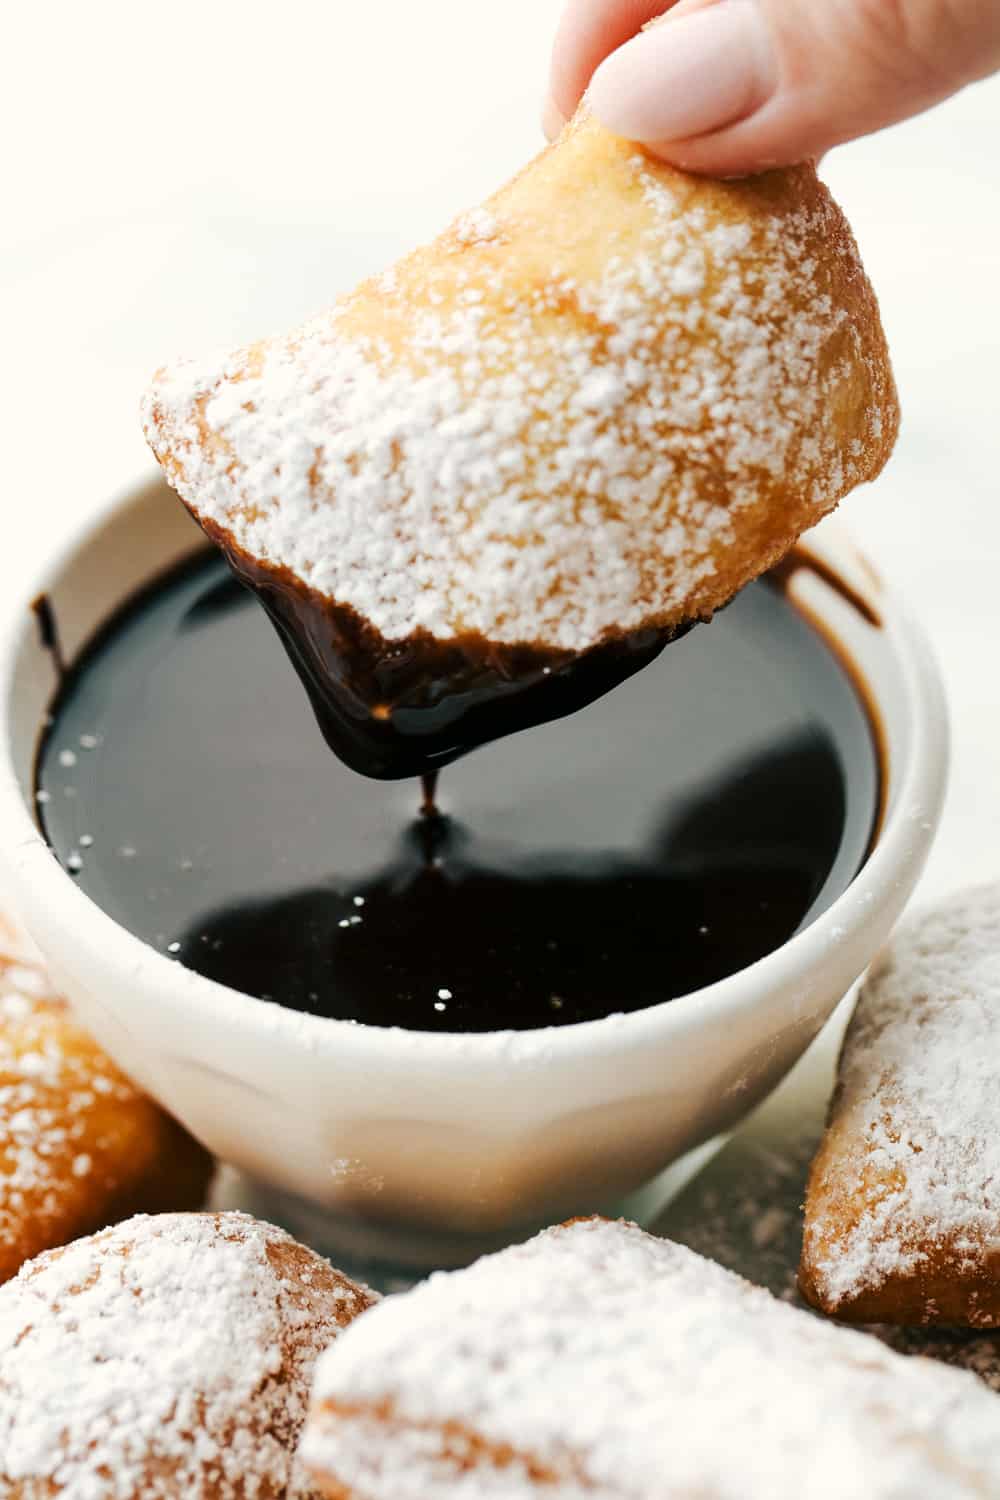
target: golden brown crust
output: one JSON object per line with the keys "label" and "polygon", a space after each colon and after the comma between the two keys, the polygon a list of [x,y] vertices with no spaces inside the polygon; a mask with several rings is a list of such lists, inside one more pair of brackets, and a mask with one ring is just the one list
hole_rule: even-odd
{"label": "golden brown crust", "polygon": [[[102,1477],[117,1500],[313,1500],[316,1493],[294,1459],[316,1357],[374,1298],[282,1231],[239,1213],[144,1216],[37,1257],[0,1294],[0,1493],[12,1500],[99,1493],[94,1487]],[[57,1405],[55,1412],[25,1409],[32,1399]],[[16,1474],[3,1472],[11,1452],[17,1456]]]}
{"label": "golden brown crust", "polygon": [[809,1172],[799,1281],[804,1296],[817,1308],[846,1321],[1000,1327],[1000,1143],[997,1125],[995,1060],[1000,1026],[1000,888],[988,886],[959,893],[905,925],[864,983],[842,1047],[826,1130]]}
{"label": "golden brown crust", "polygon": [[146,433],[169,479],[194,511],[254,559],[283,565],[339,604],[352,606],[390,641],[407,638],[421,623],[442,639],[473,630],[494,641],[584,648],[614,632],[707,619],[857,484],[876,477],[893,447],[900,416],[877,304],[845,219],[809,164],[729,183],[687,176],[609,134],[583,113],[551,147],[483,205],[304,329],[239,350],[221,365],[182,364],[160,373],[146,400]]}
{"label": "golden brown crust", "polygon": [[[543,1489],[559,1484],[578,1484],[583,1490],[594,1489],[583,1463],[570,1449],[559,1468],[538,1458],[529,1449],[491,1440],[465,1423],[451,1420],[418,1421],[401,1416],[392,1401],[358,1402],[327,1400],[314,1404],[309,1417],[312,1432],[335,1431],[340,1424],[349,1424],[354,1434],[367,1431],[374,1451],[381,1445],[424,1441],[433,1448],[436,1477],[448,1476],[457,1486],[465,1475],[479,1474],[486,1488],[491,1470],[500,1475],[506,1469],[516,1469],[519,1477]],[[315,1477],[324,1500],[370,1500],[361,1488],[344,1485],[333,1475],[321,1474]],[[602,1499],[610,1493],[605,1485],[599,1490]]]}
{"label": "golden brown crust", "polygon": [[9,933],[0,935],[0,1283],[14,1275],[22,1263],[41,1252],[139,1212],[198,1208],[203,1202],[214,1169],[210,1156],[186,1131],[133,1085],[72,1017],[64,1001],[54,994],[44,969]]}
{"label": "golden brown crust", "polygon": [[[829,1266],[851,1242],[866,1215],[888,1196],[907,1193],[906,1177],[897,1166],[885,1167],[873,1161],[848,1111],[841,1112],[835,1095],[826,1131],[811,1166],[806,1193],[804,1233],[798,1280],[803,1296],[820,1311],[852,1324],[889,1323],[897,1325],[990,1328],[1000,1326],[1000,1250],[970,1244],[967,1232],[936,1237],[926,1228],[918,1229],[900,1246],[916,1257],[906,1270],[897,1268],[885,1278],[838,1296],[831,1288]],[[886,1128],[892,1130],[891,1116],[886,1116]]]}
{"label": "golden brown crust", "polygon": [[[738,525],[730,536],[710,544],[711,568],[678,608],[651,612],[646,622],[661,627],[708,619],[743,587],[769,569],[850,487],[877,478],[895,446],[900,420],[898,398],[876,296],[861,265],[850,226],[811,163],[742,180],[728,182],[688,175],[650,156],[648,166],[681,202],[680,214],[696,209],[704,233],[755,225],[755,241],[749,257],[758,256],[757,273],[763,283],[771,273],[765,230],[776,223],[806,220],[811,224],[804,256],[810,271],[788,285],[784,316],[788,324],[813,319],[818,301],[845,315],[824,340],[811,380],[831,394],[821,418],[827,428],[826,464],[852,456],[852,475],[833,485],[830,500],[817,505],[815,495],[790,478],[809,471],[802,454],[817,438],[812,426],[803,425],[788,449],[782,473],[757,472],[757,498],[740,508]],[[636,148],[604,132],[582,112],[571,123],[563,140],[580,139],[575,162],[561,162],[548,183],[543,158],[558,149],[555,144],[488,203],[501,209],[521,192],[533,203],[550,191],[564,195],[577,211],[589,194],[601,194],[616,181],[616,166]],[[692,466],[702,498],[728,503],[726,432],[704,415],[681,462]],[[688,340],[660,348],[663,361],[685,369],[698,357],[699,343],[714,336],[698,325]],[[642,592],[655,599],[665,559],[652,544],[645,565]],[[609,192],[594,212],[594,223],[613,222],[623,207]],[[484,248],[484,279],[497,270],[506,247]],[[719,286],[725,268],[718,267],[700,294],[705,303]],[[601,237],[583,251],[585,259],[602,255]],[[544,283],[545,258],[535,264],[536,277]],[[419,251],[413,258],[416,275],[420,276]],[[825,488],[831,477],[829,468],[821,477]],[[596,501],[614,511],[605,496]]]}

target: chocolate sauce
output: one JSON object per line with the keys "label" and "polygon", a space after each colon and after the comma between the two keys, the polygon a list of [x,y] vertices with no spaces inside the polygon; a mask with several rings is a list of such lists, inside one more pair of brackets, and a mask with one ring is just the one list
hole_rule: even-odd
{"label": "chocolate sauce", "polygon": [[[770,571],[769,577],[772,584],[786,591],[789,582],[800,572],[810,572],[818,577],[847,603],[872,627],[881,628],[881,618],[874,606],[859,590],[855,588],[828,562],[802,545],[796,545]],[[871,576],[871,565],[861,556],[860,560]]]}
{"label": "chocolate sauce", "polygon": [[439,815],[436,800],[436,792],[439,774],[437,770],[422,774],[421,785],[422,798],[420,808],[421,815],[428,817],[435,817]]}
{"label": "chocolate sauce", "polygon": [[286,568],[256,561],[240,550],[220,528],[201,522],[238,577],[261,601],[302,681],[326,741],[344,763],[365,776],[396,780],[435,772],[477,746],[577,711],[644,667],[688,627],[644,630],[608,640],[582,653],[531,645],[502,645],[471,631],[443,642],[420,629],[402,641],[388,641],[350,607],[334,603],[302,583]]}
{"label": "chocolate sauce", "polygon": [[121,608],[69,671],[38,756],[39,815],[54,852],[94,901],[124,926],[183,965],[249,993],[312,1013],[422,1030],[474,1031],[561,1025],[654,1004],[722,978],[772,951],[842,892],[865,858],[881,795],[878,753],[864,705],[834,653],[776,588],[762,581],[618,688],[574,714],[486,746],[451,766],[438,787],[414,782],[376,783],[356,776],[329,753],[264,614],[215,554],[196,556]]}
{"label": "chocolate sauce", "polygon": [[60,681],[66,676],[66,664],[56,615],[49,595],[43,593],[36,597],[31,606],[37,622],[40,643],[43,649],[48,652],[57,676]]}

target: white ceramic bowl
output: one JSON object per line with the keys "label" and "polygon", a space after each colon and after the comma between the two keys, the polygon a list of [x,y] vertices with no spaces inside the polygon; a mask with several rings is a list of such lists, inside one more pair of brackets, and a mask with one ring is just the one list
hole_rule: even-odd
{"label": "white ceramic bowl", "polygon": [[32,770],[40,723],[54,686],[52,663],[41,646],[28,603],[42,590],[52,597],[70,656],[126,593],[193,547],[199,534],[159,481],[120,498],[56,553],[0,622],[0,896],[25,922],[81,1016],[113,1056],[215,1153],[274,1187],[338,1214],[369,1245],[400,1230],[431,1259],[457,1258],[441,1235],[475,1247],[528,1226],[596,1208],[634,1190],[679,1156],[734,1124],[782,1078],[883,942],[917,881],[939,817],[947,762],[946,712],[935,662],[919,629],[838,532],[822,527],[809,546],[873,603],[884,623],[877,630],[816,574],[796,573],[791,592],[857,666],[884,726],[888,768],[884,821],[874,851],[846,891],[818,918],[774,953],[727,979],[672,1002],[597,1022],[523,1033],[444,1035],[367,1027],[284,1011],[188,972],[117,925],[77,888],[43,843],[33,815]]}

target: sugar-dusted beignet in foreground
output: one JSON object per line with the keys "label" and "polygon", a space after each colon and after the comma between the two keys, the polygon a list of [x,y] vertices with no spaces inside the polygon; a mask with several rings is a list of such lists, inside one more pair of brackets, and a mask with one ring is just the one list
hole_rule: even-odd
{"label": "sugar-dusted beignet in foreground", "polygon": [[341,1500],[667,1500],[952,1500],[1000,1494],[1000,1403],[971,1376],[893,1354],[866,1335],[836,1327],[786,1305],[709,1261],[627,1224],[589,1220],[545,1232],[530,1242],[390,1299],[352,1327],[320,1362],[301,1456],[328,1496]]}
{"label": "sugar-dusted beignet in foreground", "polygon": [[[455,752],[456,722],[471,741],[508,729],[480,711],[486,686],[503,695],[506,713],[550,718],[632,670],[673,633],[712,614],[855,486],[880,472],[899,425],[896,396],[877,305],[846,221],[809,164],[727,184],[686,175],[613,136],[582,112],[555,143],[482,207],[303,327],[217,359],[172,363],[158,373],[143,403],[146,434],[170,482],[272,612],[323,709],[350,722],[326,730],[347,759],[352,734],[385,739],[383,774],[393,774],[393,724],[440,760]],[[569,673],[577,655],[601,649],[589,672]]]}
{"label": "sugar-dusted beignet in foreground", "polygon": [[131,1083],[76,1021],[54,988],[36,953],[0,917],[0,1283],[10,1278],[27,1258],[141,1210],[197,1208],[203,1203],[213,1170],[212,1158],[173,1119]]}
{"label": "sugar-dusted beignet in foreground", "polygon": [[811,1303],[849,1321],[1000,1326],[1000,885],[969,890],[908,921],[864,984],[843,1047],[827,1128],[810,1172],[799,1284]]}
{"label": "sugar-dusted beignet in foreground", "polygon": [[316,1356],[374,1299],[284,1232],[240,1213],[145,1215],[36,1258],[0,1291],[0,1494],[7,1500],[288,1500],[305,1500],[314,1494],[295,1457]]}

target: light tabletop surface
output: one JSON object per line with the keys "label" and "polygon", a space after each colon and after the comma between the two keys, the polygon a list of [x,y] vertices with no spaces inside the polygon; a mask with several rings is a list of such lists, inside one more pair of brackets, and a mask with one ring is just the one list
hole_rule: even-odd
{"label": "light tabletop surface", "polygon": [[[172,354],[241,341],[289,325],[433,232],[516,170],[541,144],[538,113],[557,0],[511,0],[493,7],[460,0],[384,0],[377,5],[285,0],[283,6],[178,0],[166,10],[103,0],[94,7],[22,7],[8,28],[0,118],[7,147],[0,226],[0,438],[3,460],[0,547],[6,580],[16,585],[60,532],[151,467],[137,422],[137,397],[150,370]],[[942,829],[921,890],[924,896],[1000,874],[1000,132],[1000,80],[994,79],[907,125],[832,154],[823,172],[850,217],[882,306],[905,414],[900,444],[886,474],[843,504],[841,516],[889,582],[916,608],[938,652],[950,698],[954,745],[951,786]]]}

